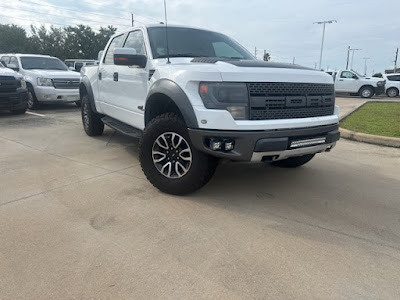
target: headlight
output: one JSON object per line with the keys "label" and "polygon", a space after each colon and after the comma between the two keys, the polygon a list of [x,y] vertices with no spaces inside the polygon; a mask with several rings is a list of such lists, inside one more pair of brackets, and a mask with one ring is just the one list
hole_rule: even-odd
{"label": "headlight", "polygon": [[377,86],[381,86],[385,85],[385,81],[378,81],[377,84]]}
{"label": "headlight", "polygon": [[48,78],[37,78],[37,82],[39,86],[53,86],[53,84],[52,79]]}
{"label": "headlight", "polygon": [[19,77],[15,79],[19,82],[19,87],[23,89],[26,89],[27,85],[26,87],[26,82],[23,77]]}
{"label": "headlight", "polygon": [[247,87],[246,83],[230,83],[208,82],[201,82],[199,86],[199,93],[201,97],[206,108],[213,109],[224,109],[229,111],[235,120],[243,120],[248,119],[248,113],[249,99]]}

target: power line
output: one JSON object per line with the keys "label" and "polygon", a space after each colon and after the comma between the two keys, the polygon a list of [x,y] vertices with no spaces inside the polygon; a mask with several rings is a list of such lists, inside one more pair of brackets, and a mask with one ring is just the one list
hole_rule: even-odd
{"label": "power line", "polygon": [[[67,18],[69,19],[73,19],[77,20],[81,22],[83,21],[84,22],[95,23],[105,25],[105,23],[91,20],[87,19],[80,19],[68,16]],[[0,5],[0,7],[4,8],[9,9],[15,10],[28,12],[33,13],[38,13],[38,11],[29,10],[25,9],[17,8],[13,8]],[[46,13],[47,16],[62,17],[66,18],[65,17],[67,16],[57,15]],[[130,27],[129,25],[114,23],[114,25],[129,27]]]}
{"label": "power line", "polygon": [[[22,4],[29,3],[37,5],[50,7],[58,9],[66,10],[68,11],[82,13],[82,11],[80,10],[76,10],[63,6],[59,6],[48,4],[44,4],[28,0],[20,0],[18,1],[24,3]],[[104,17],[109,17],[118,18],[118,19],[130,21],[130,19],[126,18],[122,18],[121,16],[117,15],[106,14],[100,13],[90,12],[90,15],[93,15]],[[134,16],[142,18],[146,18],[146,19],[155,21],[155,22],[159,23],[160,21],[154,18],[150,17],[144,15],[134,14]],[[84,1],[90,4],[97,5],[99,5],[97,3],[93,3],[88,1]],[[85,13],[85,15],[89,15],[88,13]],[[143,22],[137,21],[141,24]]]}

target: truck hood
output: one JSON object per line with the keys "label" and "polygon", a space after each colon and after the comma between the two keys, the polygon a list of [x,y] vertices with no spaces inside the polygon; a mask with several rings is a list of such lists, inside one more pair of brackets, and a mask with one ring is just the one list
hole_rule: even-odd
{"label": "truck hood", "polygon": [[210,81],[243,82],[290,82],[313,83],[320,83],[333,84],[333,80],[330,75],[320,71],[304,67],[297,65],[281,63],[259,61],[255,60],[227,60],[215,58],[171,58],[171,64],[167,64],[163,61],[157,63],[157,68],[162,74],[165,70],[169,74],[179,74],[195,81],[197,79],[205,81],[204,76],[208,76]]}
{"label": "truck hood", "polygon": [[23,77],[22,75],[15,71],[11,69],[7,68],[0,68],[0,76],[10,76],[19,77]]}
{"label": "truck hood", "polygon": [[37,77],[52,78],[79,78],[81,77],[79,73],[71,71],[55,70],[48,70],[35,69],[31,70],[25,70],[26,75],[32,75]]}

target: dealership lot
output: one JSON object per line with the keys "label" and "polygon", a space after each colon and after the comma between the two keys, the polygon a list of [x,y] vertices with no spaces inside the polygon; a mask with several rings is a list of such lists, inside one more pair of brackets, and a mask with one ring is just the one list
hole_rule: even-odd
{"label": "dealership lot", "polygon": [[[260,164],[222,163],[211,183],[193,195],[178,197],[162,194],[145,179],[138,161],[138,142],[106,128],[104,136],[90,139],[83,131],[78,108],[73,105],[47,106],[31,114],[16,117],[2,112],[0,119],[0,298],[65,299],[200,299],[331,298],[396,299],[400,294],[400,150],[342,140],[329,155],[321,154],[304,167],[291,170]],[[355,106],[340,99],[346,108]]]}

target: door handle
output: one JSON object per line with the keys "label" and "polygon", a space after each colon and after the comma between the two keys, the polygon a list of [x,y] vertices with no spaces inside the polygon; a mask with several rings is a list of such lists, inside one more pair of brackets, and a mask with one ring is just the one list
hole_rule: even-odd
{"label": "door handle", "polygon": [[118,72],[114,72],[113,76],[114,80],[114,81],[118,81]]}
{"label": "door handle", "polygon": [[101,80],[102,80],[102,74],[100,71],[98,74],[98,79]]}
{"label": "door handle", "polygon": [[339,79],[339,81],[345,81],[343,79]]}

